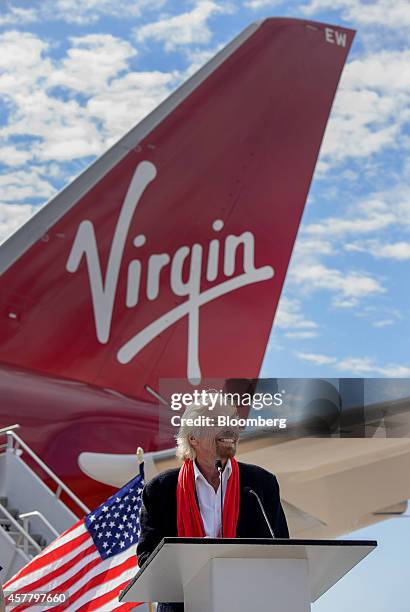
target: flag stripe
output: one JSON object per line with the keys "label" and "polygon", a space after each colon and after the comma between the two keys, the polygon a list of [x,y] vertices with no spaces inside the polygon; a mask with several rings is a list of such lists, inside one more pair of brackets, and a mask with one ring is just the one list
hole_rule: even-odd
{"label": "flag stripe", "polygon": [[[95,558],[88,561],[85,565],[80,563],[77,564],[77,572],[64,581],[58,581],[56,580],[53,586],[53,582],[43,585],[39,590],[49,593],[62,593],[69,592],[70,587],[74,585],[80,579],[87,575],[94,567],[99,565],[100,558],[97,552],[96,553]],[[30,605],[23,605],[18,608],[18,612],[27,609]],[[30,585],[30,590],[35,590],[37,587]]]}
{"label": "flag stripe", "polygon": [[118,599],[120,591],[124,589],[130,581],[128,579],[121,584],[117,586],[107,593],[96,598],[90,603],[86,603],[80,608],[76,607],[76,612],[104,612],[121,609],[124,610],[132,610],[136,605],[140,605],[142,604],[126,603],[120,603]]}
{"label": "flag stripe", "polygon": [[5,587],[11,586],[15,579],[27,576],[39,568],[43,568],[51,562],[60,561],[62,556],[71,551],[73,547],[81,544],[90,538],[88,532],[86,532],[71,541],[68,541],[58,548],[54,548],[51,552],[41,553],[33,559],[33,561],[26,566],[22,568],[18,574],[5,585]]}
{"label": "flag stripe", "polygon": [[[70,595],[70,603],[76,595],[78,591],[85,592],[86,589],[93,587],[95,580],[99,580],[104,581],[108,579],[111,571],[116,571],[116,568],[126,562],[132,560],[134,567],[136,563],[136,556],[130,556],[127,551],[119,555],[117,555],[113,558],[98,562],[86,568],[87,572],[81,571],[74,578],[59,584],[58,589],[59,592],[68,591]],[[56,612],[56,608],[52,609]]]}
{"label": "flag stripe", "polygon": [[[72,584],[75,584],[76,580],[82,577],[85,571],[90,571],[94,566],[99,564],[100,560],[99,553],[93,549],[87,556],[83,554],[75,566],[76,567],[70,567],[70,562],[68,562],[68,570],[66,565],[64,566],[65,572],[62,576],[55,575],[51,576],[47,574],[44,578],[45,579],[29,585],[23,590],[30,591],[39,590],[43,592],[51,593],[62,592],[66,592]],[[55,573],[61,573],[59,569]],[[20,608],[25,610],[25,607]]]}
{"label": "flag stripe", "polygon": [[[130,563],[134,559],[129,559],[121,566],[111,571],[109,576],[105,577],[103,582],[99,581],[94,584],[97,588],[94,594],[94,598],[98,598],[109,593],[116,589],[119,597],[119,591],[125,587],[135,574],[135,567]],[[74,605],[71,600],[69,609],[68,607],[68,612],[79,612],[84,605],[91,602],[87,591],[83,593],[78,593],[74,601]],[[113,598],[111,593],[108,601]],[[60,612],[59,610],[55,610],[55,612]]]}
{"label": "flag stripe", "polygon": [[94,548],[89,555],[85,555],[72,567],[65,567],[66,570],[63,575],[58,575],[48,576],[46,582],[42,588],[46,591],[56,591],[67,590],[73,583],[74,585],[76,579],[82,577],[85,568],[89,571],[97,564],[100,562],[100,558],[99,554]]}
{"label": "flag stripe", "polygon": [[122,555],[118,555],[111,559],[107,560],[95,568],[91,568],[87,575],[78,580],[75,586],[77,589],[70,590],[70,602],[77,593],[78,591],[85,592],[86,589],[93,588],[95,584],[109,580],[112,572],[118,573],[117,568],[119,566],[123,567],[126,562],[131,564],[135,569],[136,565],[136,558],[123,553]]}
{"label": "flag stripe", "polygon": [[[81,545],[68,553],[63,557],[58,559],[52,563],[46,568],[41,568],[27,575],[20,579],[13,581],[11,585],[7,587],[7,590],[12,591],[17,591],[30,590],[31,586],[39,581],[44,575],[47,582],[50,578],[50,574],[54,574],[61,567],[65,571],[63,568],[67,568],[78,562],[77,558],[81,558],[90,552],[95,551],[95,547],[92,541],[91,536],[90,538]],[[45,569],[47,570],[45,574]]]}
{"label": "flag stripe", "polygon": [[80,519],[77,523],[67,530],[57,539],[52,542],[42,551],[41,555],[50,552],[55,549],[81,535],[87,531],[84,523],[84,519]]}
{"label": "flag stripe", "polygon": [[133,609],[138,606],[144,605],[145,602],[121,603],[118,602],[118,593],[125,588],[129,581],[123,585],[114,589],[114,597],[109,601],[104,603],[102,606],[92,612],[107,612],[107,610],[114,611],[127,612]]}
{"label": "flag stripe", "polygon": [[71,588],[77,586],[78,581],[83,581],[87,584],[90,579],[90,572],[95,568],[100,571],[100,559],[96,558],[91,561],[83,566],[78,571],[65,581],[60,583],[58,586],[59,591],[64,592],[69,591],[70,595],[70,600],[73,595]]}

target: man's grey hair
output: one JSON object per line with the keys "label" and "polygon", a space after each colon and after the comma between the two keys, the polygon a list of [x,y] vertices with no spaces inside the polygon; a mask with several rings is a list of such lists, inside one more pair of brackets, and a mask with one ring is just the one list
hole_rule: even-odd
{"label": "man's grey hair", "polygon": [[214,410],[210,410],[209,404],[205,403],[191,403],[186,409],[182,417],[182,423],[176,436],[176,444],[177,446],[176,455],[180,460],[184,461],[189,459],[193,461],[196,457],[196,450],[191,446],[190,439],[191,436],[198,438],[203,435],[205,431],[209,432],[213,427],[205,428],[199,425],[186,425],[186,419],[194,419],[198,417],[212,417],[222,413],[232,416],[236,411],[236,406],[233,404],[217,404]]}

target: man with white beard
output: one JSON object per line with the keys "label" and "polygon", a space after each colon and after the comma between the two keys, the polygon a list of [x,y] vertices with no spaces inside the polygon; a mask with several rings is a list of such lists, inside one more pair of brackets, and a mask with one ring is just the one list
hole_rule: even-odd
{"label": "man with white beard", "polygon": [[[268,538],[272,536],[255,496],[250,493],[250,489],[257,493],[263,505],[272,530],[276,538],[288,538],[289,534],[286,519],[280,502],[279,487],[275,476],[264,469],[254,465],[237,462],[235,458],[239,436],[238,428],[220,428],[214,425],[200,427],[186,424],[198,418],[211,414],[216,424],[218,415],[238,416],[234,405],[217,405],[210,414],[209,404],[193,404],[187,407],[182,420],[183,424],[177,433],[177,455],[183,462],[182,467],[171,469],[159,474],[146,484],[142,495],[143,501],[140,518],[141,532],[137,549],[138,562],[141,567],[164,537],[245,538]],[[183,612],[184,603],[159,603],[157,612]],[[223,503],[223,521],[221,515],[221,483]],[[221,476],[216,466],[220,461]]]}

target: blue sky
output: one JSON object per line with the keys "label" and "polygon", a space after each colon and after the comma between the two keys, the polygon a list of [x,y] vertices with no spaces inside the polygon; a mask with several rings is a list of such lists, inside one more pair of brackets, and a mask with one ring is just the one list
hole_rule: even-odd
{"label": "blue sky", "polygon": [[[392,0],[312,0],[285,2],[274,0],[215,1],[137,0],[41,0],[41,2],[0,2],[0,241],[23,223],[35,210],[157,105],[165,97],[251,21],[267,16],[286,15],[345,25],[358,31],[346,66],[328,127],[263,367],[264,376],[338,377],[343,376],[410,377],[408,291],[407,279],[410,261],[410,166],[409,149],[410,91],[409,48],[410,4]],[[396,519],[353,535],[379,539],[382,547],[314,607],[318,612],[370,609],[374,612],[403,612],[410,607],[404,596],[409,555],[401,545],[409,535],[410,521]]]}

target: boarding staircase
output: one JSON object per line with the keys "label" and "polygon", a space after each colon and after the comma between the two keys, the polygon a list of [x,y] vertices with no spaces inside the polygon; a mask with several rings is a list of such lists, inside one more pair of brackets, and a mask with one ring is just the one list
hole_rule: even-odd
{"label": "boarding staircase", "polygon": [[[74,524],[79,519],[60,498],[63,492],[79,510],[81,516],[90,511],[17,434],[20,425],[16,424],[0,430],[0,564],[5,569],[1,572],[0,581],[4,582],[14,574],[60,534]],[[45,485],[39,474],[46,473],[52,489]]]}

